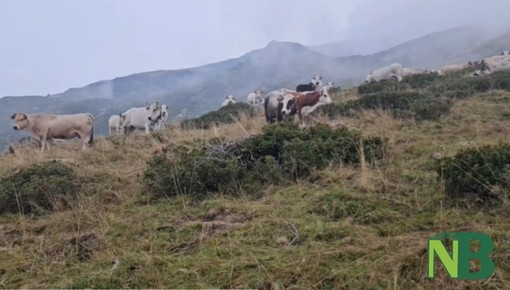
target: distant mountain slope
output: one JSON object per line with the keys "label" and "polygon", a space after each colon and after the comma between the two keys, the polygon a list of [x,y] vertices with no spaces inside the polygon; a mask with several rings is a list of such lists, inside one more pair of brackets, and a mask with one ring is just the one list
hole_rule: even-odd
{"label": "distant mountain slope", "polygon": [[240,57],[189,69],[167,70],[139,73],[113,79],[96,82],[80,88],[72,88],[62,93],[46,97],[39,96],[21,97],[7,97],[0,99],[0,146],[22,135],[12,130],[10,116],[16,111],[33,112],[42,112],[66,114],[78,112],[90,112],[96,116],[96,134],[107,134],[107,118],[112,114],[118,114],[134,106],[142,106],[147,102],[158,100],[169,105],[171,117],[181,114],[185,117],[194,117],[218,108],[227,94],[232,94],[240,101],[245,101],[246,94],[259,88],[265,92],[282,87],[293,88],[300,83],[307,83],[314,74],[321,74],[324,81],[334,81],[336,85],[351,86],[360,83],[371,70],[395,62],[408,66],[433,69],[448,63],[477,59],[496,54],[510,46],[510,33],[488,40],[489,35],[482,30],[474,28],[456,28],[445,31],[430,34],[371,55],[342,57],[337,58],[324,55],[297,43],[272,41],[266,47],[252,51]]}
{"label": "distant mountain slope", "polygon": [[411,66],[432,69],[437,68],[452,61],[452,59],[456,59],[461,55],[466,53],[474,48],[479,46],[491,39],[492,35],[481,28],[467,27],[462,27],[429,34],[419,38],[406,42],[387,50],[369,56],[372,63],[387,64],[397,62],[405,66]]}

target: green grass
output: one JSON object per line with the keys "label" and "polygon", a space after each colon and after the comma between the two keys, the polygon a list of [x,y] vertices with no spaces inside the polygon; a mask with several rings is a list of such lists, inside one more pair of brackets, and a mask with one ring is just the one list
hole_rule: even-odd
{"label": "green grass", "polygon": [[[491,91],[454,102],[449,115],[440,118],[437,122],[397,119],[382,111],[364,111],[359,116],[341,119],[341,126],[361,131],[364,137],[380,136],[389,141],[384,158],[372,164],[334,164],[313,172],[306,178],[279,184],[260,184],[257,197],[215,191],[202,200],[179,194],[157,200],[148,198],[142,183],[146,162],[172,144],[184,150],[207,145],[212,138],[219,137],[225,142],[260,133],[264,122],[262,117],[240,120],[240,124],[225,124],[209,130],[185,130],[174,127],[156,136],[135,135],[125,144],[116,137],[112,139],[98,139],[93,149],[81,153],[78,143],[53,147],[51,152],[42,154],[36,149],[19,149],[15,155],[0,156],[0,177],[6,177],[32,165],[56,158],[71,168],[81,182],[76,198],[68,206],[43,215],[34,216],[11,213],[0,216],[0,288],[200,288],[379,289],[510,289],[510,263],[508,259],[510,248],[510,204],[507,199],[496,206],[457,203],[445,194],[444,186],[434,170],[434,152],[453,157],[471,141],[478,146],[510,143],[510,120],[501,116],[509,110],[504,105],[510,93],[501,91]],[[494,238],[496,273],[490,279],[479,281],[460,281],[449,278],[442,270],[434,281],[426,278],[428,237],[443,231],[481,231]]]}

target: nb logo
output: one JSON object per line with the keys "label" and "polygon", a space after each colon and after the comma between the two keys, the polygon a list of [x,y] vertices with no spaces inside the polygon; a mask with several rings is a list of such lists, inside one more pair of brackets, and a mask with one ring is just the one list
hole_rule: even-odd
{"label": "nb logo", "polygon": [[[474,232],[460,232],[456,233],[450,232],[445,232],[429,238],[428,243],[428,278],[434,278],[435,272],[434,265],[436,254],[450,277],[457,279],[467,279],[471,280],[478,279],[485,279],[491,277],[495,270],[495,265],[489,256],[492,252],[494,248],[493,240],[486,234]],[[470,272],[470,260],[478,260],[481,268],[475,272]],[[470,245],[471,240],[475,240],[479,242],[479,249],[475,252],[471,252]],[[451,256],[445,245],[446,240],[451,241],[452,247]]]}

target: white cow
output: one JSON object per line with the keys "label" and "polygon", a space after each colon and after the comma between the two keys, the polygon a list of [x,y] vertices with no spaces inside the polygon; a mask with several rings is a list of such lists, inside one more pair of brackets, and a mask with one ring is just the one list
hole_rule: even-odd
{"label": "white cow", "polygon": [[132,108],[128,110],[124,113],[122,115],[124,119],[122,126],[124,130],[124,137],[127,138],[135,129],[141,130],[145,129],[145,133],[148,134],[150,133],[150,127],[154,126],[158,123],[161,118],[161,107],[158,102],[150,104],[146,107],[142,107]]}
{"label": "white cow", "polygon": [[222,104],[221,107],[224,107],[230,104],[235,104],[236,102],[235,97],[231,96],[233,95],[228,95]]}
{"label": "white cow", "polygon": [[93,115],[89,113],[83,113],[68,115],[33,114],[28,114],[19,112],[12,115],[11,118],[15,123],[13,127],[16,130],[25,130],[31,133],[34,139],[38,140],[41,145],[41,152],[45,149],[50,150],[50,144],[53,139],[71,139],[78,136],[81,139],[83,144],[82,149],[85,150],[87,146],[91,146],[93,143],[93,135],[95,119]]}
{"label": "white cow", "polygon": [[505,50],[507,51],[503,51],[499,54],[502,56],[506,56],[510,55],[510,51],[509,51]]}
{"label": "white cow", "polygon": [[163,129],[166,128],[166,123],[168,119],[168,107],[166,104],[162,104],[161,107],[161,116],[159,120],[156,124],[155,127],[155,131],[160,131],[162,127]]}
{"label": "white cow", "polygon": [[258,89],[257,91],[249,93],[247,97],[247,103],[252,106],[255,107],[256,107],[260,106],[263,102],[260,89],[259,91]]}
{"label": "white cow", "polygon": [[446,75],[450,73],[458,72],[466,69],[470,67],[474,67],[475,65],[475,63],[471,61],[469,61],[469,62],[461,64],[452,64],[443,66],[438,72],[439,75]]}
{"label": "white cow", "polygon": [[377,82],[383,80],[392,79],[396,79],[400,82],[402,80],[403,76],[403,66],[397,63],[395,63],[388,66],[377,69],[368,74],[365,81],[367,83],[373,82]]}
{"label": "white cow", "polygon": [[112,115],[109,119],[108,124],[109,122],[109,135],[112,136],[112,130],[115,130],[116,133],[121,133],[122,127],[122,116],[120,115]]}
{"label": "white cow", "polygon": [[496,72],[500,71],[509,70],[510,68],[510,55],[502,55],[498,56],[495,56],[487,58],[485,58],[481,61],[477,70],[474,74],[476,76],[487,75]]}

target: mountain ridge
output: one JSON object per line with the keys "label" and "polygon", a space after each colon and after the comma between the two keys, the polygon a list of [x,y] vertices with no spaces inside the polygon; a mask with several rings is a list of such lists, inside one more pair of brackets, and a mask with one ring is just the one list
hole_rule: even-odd
{"label": "mountain ridge", "polygon": [[[371,70],[397,61],[403,65],[433,69],[452,62],[466,61],[475,57],[479,58],[499,53],[505,47],[510,47],[510,32],[486,41],[489,36],[479,29],[467,27],[451,29],[428,34],[402,43],[386,50],[369,55],[361,55],[338,57],[327,56],[299,43],[273,40],[264,47],[250,51],[239,57],[191,68],[142,72],[94,82],[82,87],[70,88],[64,92],[48,96],[5,97],[0,99],[0,122],[11,125],[9,117],[14,111],[24,111],[28,113],[43,112],[61,114],[87,110],[96,116],[96,131],[99,135],[107,133],[107,120],[110,114],[117,114],[133,107],[157,100],[170,105],[170,115],[175,116],[179,114],[185,117],[195,117],[219,107],[225,96],[231,94],[237,97],[237,101],[242,101],[249,92],[259,89],[265,92],[282,87],[293,88],[300,83],[306,83],[316,74],[321,74],[324,81],[332,81],[341,86],[353,86],[363,81],[365,77]],[[0,133],[7,137],[0,141],[1,146],[16,136],[10,126],[0,126]]]}

